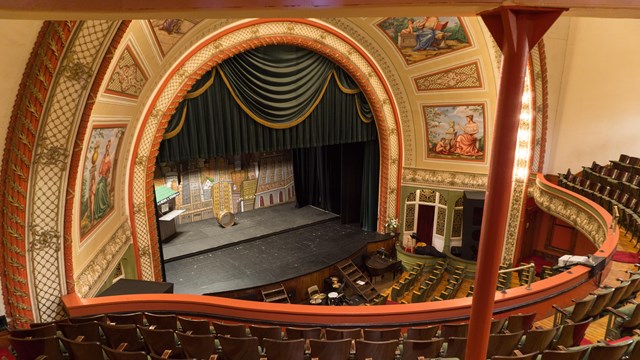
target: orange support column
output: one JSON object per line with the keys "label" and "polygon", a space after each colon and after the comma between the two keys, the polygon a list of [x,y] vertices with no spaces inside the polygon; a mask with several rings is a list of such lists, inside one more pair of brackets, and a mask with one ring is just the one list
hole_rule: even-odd
{"label": "orange support column", "polygon": [[518,131],[521,108],[521,102],[528,59],[530,51],[564,10],[556,9],[513,7],[503,7],[482,13],[480,15],[502,51],[503,57],[491,151],[487,191],[481,230],[473,299],[471,309],[469,331],[465,360],[485,360],[486,356],[497,283],[498,271],[501,260],[507,217],[509,211]]}

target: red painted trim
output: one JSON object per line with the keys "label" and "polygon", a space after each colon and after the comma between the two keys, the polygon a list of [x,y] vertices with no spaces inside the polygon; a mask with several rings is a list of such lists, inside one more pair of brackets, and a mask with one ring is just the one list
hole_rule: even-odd
{"label": "red painted trim", "polygon": [[[76,194],[75,188],[78,180],[78,173],[80,168],[83,168],[82,154],[84,141],[89,131],[88,127],[93,107],[101,85],[103,82],[107,71],[113,58],[113,55],[122,39],[131,21],[130,20],[122,22],[112,40],[94,79],[83,110],[76,136],[70,160],[70,166],[67,184],[64,217],[64,250],[65,276],[67,287],[67,293],[75,293],[73,263],[73,247],[72,240],[74,207]],[[88,236],[92,230],[96,228],[98,223],[84,236]],[[110,215],[106,214],[104,220]]]}
{"label": "red painted trim", "polygon": [[[153,169],[161,140],[169,119],[177,106],[193,83],[216,64],[233,55],[251,48],[273,44],[287,44],[301,46],[324,55],[340,64],[356,81],[370,101],[376,118],[381,118],[383,113],[382,104],[378,103],[372,88],[365,74],[354,72],[354,67],[349,58],[313,40],[297,35],[285,35],[281,36],[265,36],[247,41],[241,45],[223,49],[215,55],[200,68],[193,72],[190,77],[178,92],[170,104],[168,110],[161,119],[147,161],[147,167],[152,167],[147,172],[145,188],[147,203],[152,201]],[[400,204],[400,190],[403,152],[402,143],[402,133],[397,109],[392,93],[381,72],[361,47],[343,34],[338,32],[334,29],[307,19],[258,19],[235,25],[216,34],[201,43],[184,56],[169,72],[157,90],[151,101],[143,120],[140,129],[146,127],[152,110],[163,90],[181,66],[191,57],[205,46],[225,35],[241,29],[259,24],[285,21],[301,23],[322,29],[338,37],[349,44],[358,51],[374,70],[383,85],[392,106],[398,137],[398,170],[395,189],[396,198],[396,217],[399,212]],[[387,180],[390,160],[388,138],[390,131],[383,122],[377,122],[379,135],[381,156],[381,170],[379,204],[378,213],[386,212],[387,197],[390,187]],[[155,217],[151,210],[148,214],[148,227],[151,242],[158,240],[155,233]],[[154,265],[156,279],[160,278],[157,249],[153,245],[151,249]],[[138,153],[142,134],[141,130],[135,141],[133,153]],[[129,198],[133,200],[133,185],[134,177],[130,175],[129,186]],[[137,232],[133,216],[131,221],[134,243],[137,243]],[[383,227],[384,218],[379,216],[378,225],[379,230]],[[134,173],[135,162],[131,162],[130,167],[130,174]],[[133,214],[134,204],[130,201],[130,213]]]}

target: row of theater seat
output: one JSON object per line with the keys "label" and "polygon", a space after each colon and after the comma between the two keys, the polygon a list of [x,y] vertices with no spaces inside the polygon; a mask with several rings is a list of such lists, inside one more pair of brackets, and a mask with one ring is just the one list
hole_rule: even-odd
{"label": "row of theater seat", "polygon": [[[32,324],[32,329],[10,330],[10,343],[20,359],[34,359],[43,353],[50,359],[63,359],[57,340],[62,342],[70,359],[99,359],[103,357],[113,360],[127,359],[142,360],[149,356],[153,359],[171,358],[176,359],[205,359],[250,360],[264,358],[272,360],[321,359],[333,360],[348,359],[376,359],[384,360],[447,357],[464,359],[468,323],[406,328],[404,332],[399,328],[387,329],[360,329],[306,328],[236,324],[182,317],[172,314],[131,313],[99,315],[93,317],[71,318],[52,324]],[[597,359],[603,351],[620,351],[619,347],[626,346],[625,351],[629,349],[631,342],[620,345],[609,345],[597,350],[564,349],[579,345],[589,323],[568,323],[548,329],[532,328],[536,313],[510,315],[507,319],[497,319],[492,322],[487,358],[504,359],[520,359],[518,352],[527,356],[542,353],[542,359],[582,359],[582,357],[567,357],[580,353],[588,359]],[[616,360],[620,357],[609,356],[606,360]]]}
{"label": "row of theater seat", "polygon": [[606,166],[601,165],[594,161],[589,167],[584,166],[580,176],[571,173],[570,168],[565,174],[559,174],[558,185],[582,195],[597,203],[613,214],[618,216],[617,220],[632,236],[640,241],[640,166],[634,161],[638,158],[621,154],[618,161],[613,160]]}

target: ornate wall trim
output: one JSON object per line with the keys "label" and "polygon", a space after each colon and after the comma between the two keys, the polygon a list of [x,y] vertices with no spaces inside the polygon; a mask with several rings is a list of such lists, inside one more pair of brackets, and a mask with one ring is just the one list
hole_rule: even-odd
{"label": "ornate wall trim", "polygon": [[405,167],[403,169],[402,185],[420,186],[434,188],[465,190],[486,190],[487,182],[487,175],[485,174],[458,172],[452,171],[434,170]]}
{"label": "ornate wall trim", "polygon": [[130,191],[131,207],[130,212],[135,216],[134,236],[141,265],[143,278],[147,280],[159,279],[159,258],[156,244],[158,237],[156,232],[153,196],[153,171],[162,135],[170,117],[193,83],[207,71],[227,58],[248,49],[273,44],[290,44],[310,49],[333,60],[349,73],[359,85],[371,104],[379,135],[381,160],[378,229],[383,229],[384,221],[388,216],[396,217],[398,209],[398,185],[402,160],[401,127],[391,92],[379,70],[361,47],[333,28],[316,21],[304,19],[276,20],[261,19],[243,22],[226,29],[222,32],[206,35],[197,47],[170,70],[168,77],[153,96],[137,135],[133,153],[147,156],[143,162],[139,156],[135,156],[131,164]]}
{"label": "ornate wall trim", "polygon": [[76,292],[82,297],[91,297],[95,296],[103,284],[108,275],[113,271],[118,264],[118,261],[123,255],[129,246],[132,245],[132,239],[131,228],[128,219],[120,225],[116,231],[97,253],[93,259],[78,275],[75,279],[75,284]]}
{"label": "ornate wall trim", "polygon": [[[62,159],[65,152],[45,141],[45,144],[56,153],[50,156],[40,150],[37,156],[34,148],[42,118],[46,116],[46,108],[63,52],[77,26],[76,22],[45,22],[40,31],[25,69],[13,108],[4,150],[0,179],[1,183],[0,202],[2,206],[2,220],[0,224],[3,246],[3,255],[0,264],[4,270],[2,274],[2,284],[7,319],[16,327],[26,327],[39,313],[39,309],[34,310],[33,288],[29,286],[33,280],[29,277],[27,257],[32,258],[33,254],[26,254],[35,250],[36,256],[42,249],[47,250],[47,245],[52,243],[55,250],[57,239],[57,232],[50,229],[31,228],[35,236],[35,244],[27,245],[26,241],[29,227],[26,220],[27,201],[33,161],[36,157],[39,163],[50,163],[54,167],[59,166],[58,161]],[[57,268],[52,271],[56,273]]]}

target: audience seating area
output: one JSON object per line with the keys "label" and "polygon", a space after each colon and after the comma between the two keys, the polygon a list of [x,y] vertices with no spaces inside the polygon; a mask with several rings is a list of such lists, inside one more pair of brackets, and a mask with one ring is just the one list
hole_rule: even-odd
{"label": "audience seating area", "polygon": [[[420,327],[376,329],[372,328],[336,328],[271,326],[222,322],[190,318],[171,314],[132,313],[128,314],[109,314],[78,318],[70,318],[54,323],[32,324],[30,329],[10,329],[10,344],[18,359],[81,359],[138,360],[153,359],[302,360],[306,359],[331,360],[351,359],[398,360],[444,358],[464,360],[469,323],[433,325]],[[629,360],[640,359],[640,346],[634,346],[639,335],[608,344],[604,343],[585,346],[579,346],[591,319],[581,322],[573,322],[567,318],[563,324],[547,329],[533,327],[535,313],[513,315],[492,321],[487,359],[533,359],[540,355],[542,360],[559,359],[594,360],[599,359],[616,360],[626,356]],[[633,307],[632,317],[640,319],[640,308]]]}
{"label": "audience seating area", "polygon": [[625,228],[627,233],[631,233],[636,242],[640,241],[640,158],[621,154],[618,160],[612,160],[606,165],[601,165],[594,161],[589,168],[585,166],[579,175],[573,174],[569,168],[565,174],[559,174],[558,185],[586,197],[600,205],[615,216],[619,224]]}

